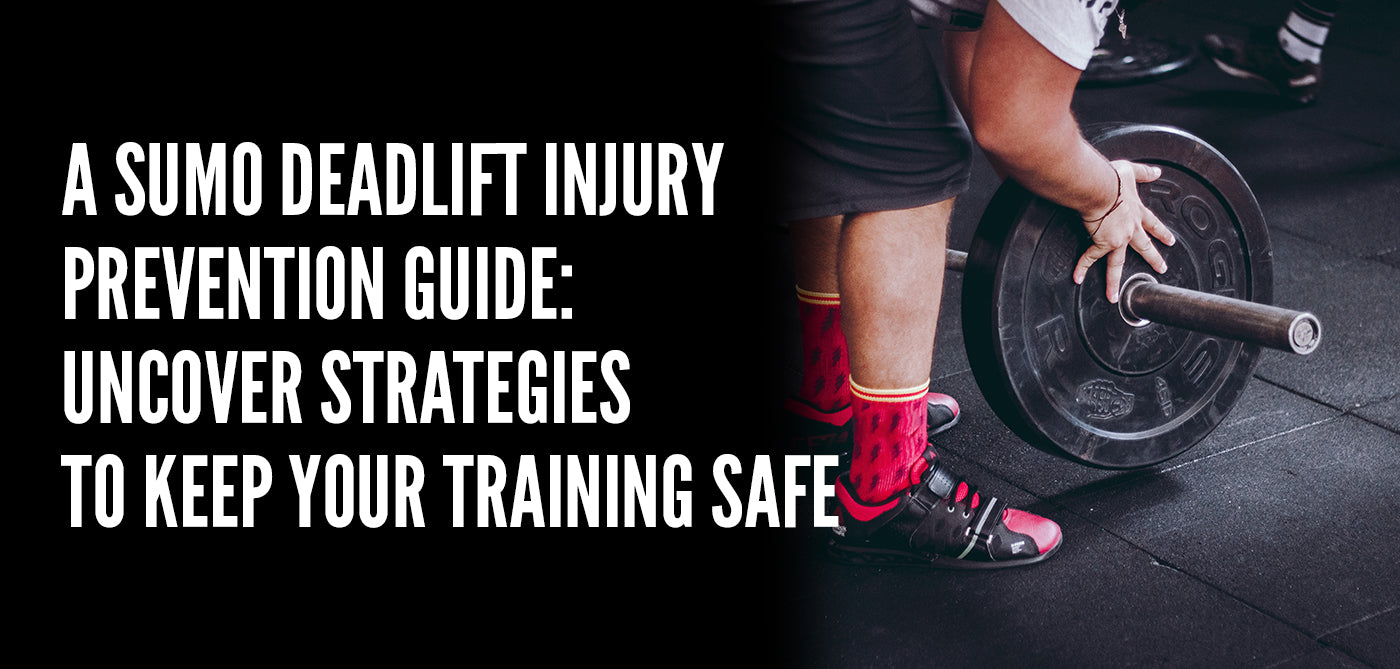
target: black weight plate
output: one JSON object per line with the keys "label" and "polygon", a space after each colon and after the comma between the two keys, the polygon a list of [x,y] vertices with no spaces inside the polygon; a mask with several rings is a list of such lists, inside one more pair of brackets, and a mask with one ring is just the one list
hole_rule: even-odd
{"label": "black weight plate", "polygon": [[1196,61],[1195,48],[1185,43],[1166,39],[1149,37],[1132,37],[1125,41],[1114,31],[1110,31],[1095,51],[1079,80],[1078,85],[1085,88],[1147,83],[1183,72]]}
{"label": "black weight plate", "polygon": [[[1073,283],[1072,270],[1090,242],[1077,213],[1039,198],[1009,179],[996,193],[981,220],[970,249],[964,283],[963,318],[967,350],[979,387],[1002,421],[1030,443],[1094,466],[1129,469],[1158,463],[1188,450],[1213,430],[1233,406],[1258,363],[1259,347],[1155,323],[1132,328],[1104,296],[1106,259],[1096,263],[1082,286]],[[1105,156],[1161,166],[1163,174],[1156,182],[1138,184],[1140,197],[1176,235],[1175,247],[1158,245],[1169,265],[1168,273],[1157,275],[1136,252],[1129,251],[1123,277],[1147,271],[1164,283],[1264,303],[1272,301],[1272,252],[1262,212],[1242,176],[1217,150],[1182,130],[1160,126],[1108,124],[1085,128],[1085,135]]]}

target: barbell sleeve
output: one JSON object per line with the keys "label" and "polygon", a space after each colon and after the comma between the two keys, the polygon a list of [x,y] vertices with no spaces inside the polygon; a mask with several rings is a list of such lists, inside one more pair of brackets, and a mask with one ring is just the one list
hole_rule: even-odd
{"label": "barbell sleeve", "polygon": [[1316,315],[1159,283],[1149,275],[1138,274],[1125,281],[1120,296],[1120,307],[1125,319],[1159,323],[1289,352],[1305,355],[1315,350],[1320,342],[1321,327]]}
{"label": "barbell sleeve", "polygon": [[[1163,284],[1147,274],[1137,274],[1124,281],[1120,294],[1120,306],[1125,320],[1137,326],[1155,322],[1302,355],[1310,354],[1317,348],[1321,337],[1321,323],[1314,314],[1286,309]],[[965,272],[968,256],[966,252],[948,249],[946,253],[945,270]]]}

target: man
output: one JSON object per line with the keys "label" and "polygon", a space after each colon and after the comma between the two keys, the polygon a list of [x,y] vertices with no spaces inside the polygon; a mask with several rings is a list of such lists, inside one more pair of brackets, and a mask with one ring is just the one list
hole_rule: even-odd
{"label": "man", "polygon": [[796,402],[808,423],[841,424],[849,400],[852,463],[836,482],[842,523],[832,544],[833,556],[853,562],[899,562],[949,568],[984,568],[1032,564],[1048,558],[1061,545],[1061,530],[1053,521],[1012,508],[946,469],[929,446],[929,379],[942,284],[948,224],[955,196],[967,187],[970,151],[968,126],[997,171],[1050,200],[1080,212],[1094,243],[1079,261],[1073,277],[1078,283],[1099,259],[1106,259],[1109,299],[1115,302],[1128,247],[1137,250],[1159,273],[1167,268],[1149,237],[1173,244],[1172,236],[1140,201],[1133,183],[1157,178],[1152,167],[1105,159],[1084,140],[1070,112],[1069,98],[1118,0],[1002,0],[962,2],[919,0],[919,20],[944,25],[949,79],[945,88],[920,38],[907,0],[801,0],[772,6],[777,28],[772,37],[783,109],[778,120],[779,157],[786,169],[779,202],[793,240],[804,335],[804,377],[844,378],[848,394],[821,395],[806,380]]}

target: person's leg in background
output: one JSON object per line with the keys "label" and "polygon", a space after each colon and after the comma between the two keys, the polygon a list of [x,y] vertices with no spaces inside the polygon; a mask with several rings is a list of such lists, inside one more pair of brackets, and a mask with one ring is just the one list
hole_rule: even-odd
{"label": "person's leg in background", "polygon": [[1212,34],[1203,38],[1202,49],[1221,70],[1233,76],[1263,81],[1271,85],[1279,95],[1300,105],[1315,103],[1321,85],[1322,71],[1321,61],[1323,49],[1341,0],[1295,0],[1282,25],[1254,30],[1248,39]]}

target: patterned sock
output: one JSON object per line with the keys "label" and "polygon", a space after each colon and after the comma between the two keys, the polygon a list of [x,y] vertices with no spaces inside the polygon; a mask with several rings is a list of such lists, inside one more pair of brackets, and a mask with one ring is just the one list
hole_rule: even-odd
{"label": "patterned sock", "polygon": [[849,405],[852,400],[848,383],[849,371],[846,340],[840,326],[840,299],[838,294],[807,291],[799,286],[797,290],[801,328],[802,364],[802,379],[797,398],[824,412],[831,412]]}
{"label": "patterned sock", "polygon": [[928,445],[927,432],[928,411],[926,399],[928,383],[912,388],[893,390],[868,389],[850,381],[853,398],[854,442],[850,478],[857,497],[868,504],[882,502],[918,482],[927,464],[922,457]]}
{"label": "patterned sock", "polygon": [[1294,0],[1292,8],[1284,24],[1278,32],[1279,43],[1283,50],[1295,60],[1320,63],[1322,49],[1340,0]]}

